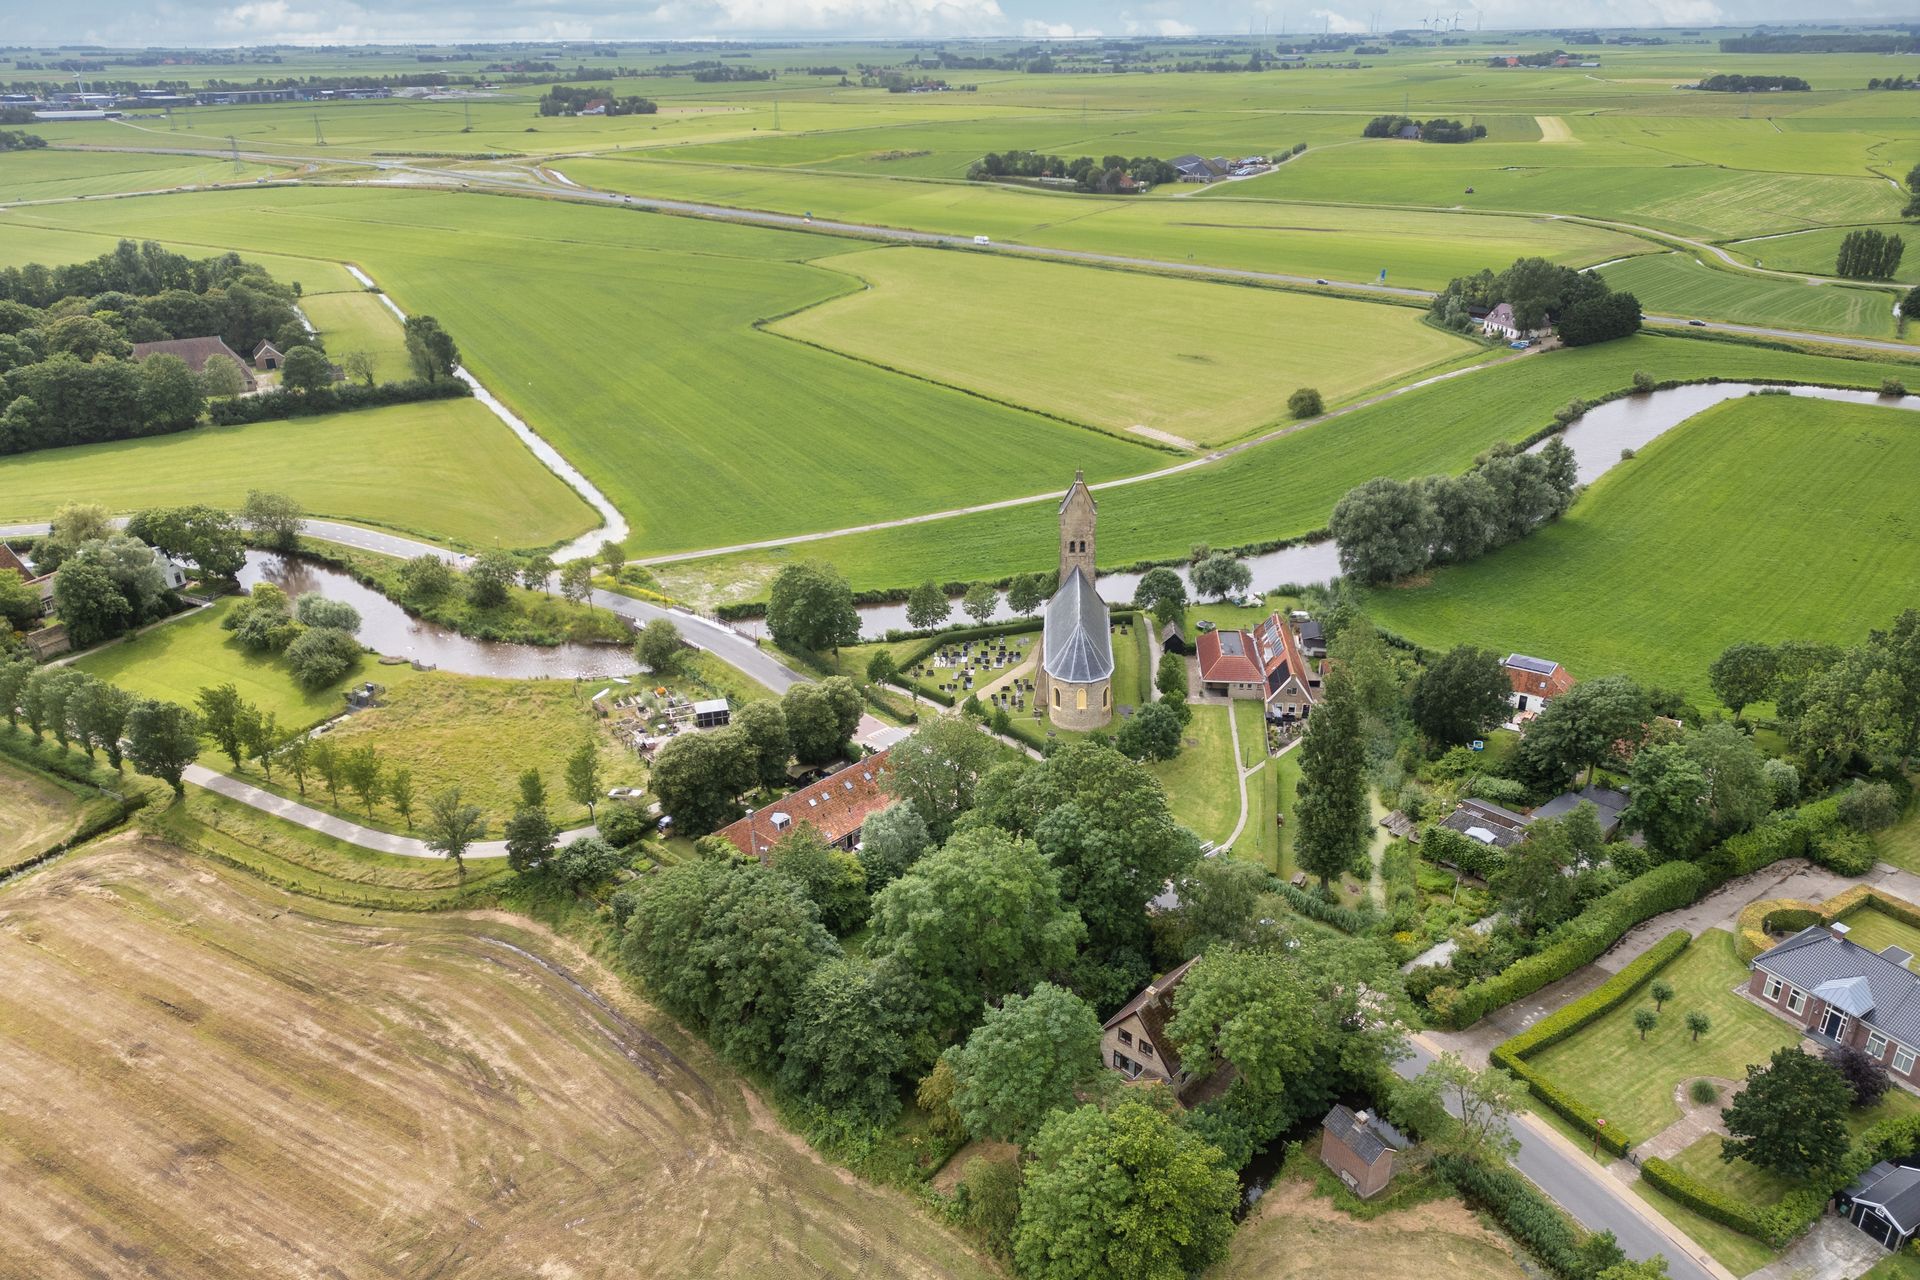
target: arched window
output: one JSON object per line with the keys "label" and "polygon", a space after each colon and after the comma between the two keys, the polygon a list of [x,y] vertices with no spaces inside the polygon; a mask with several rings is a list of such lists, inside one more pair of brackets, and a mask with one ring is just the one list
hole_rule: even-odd
{"label": "arched window", "polygon": [[1061,706],[1061,698],[1059,689],[1056,685],[1053,690],[1053,705],[1057,708]]}
{"label": "arched window", "polygon": [[1076,709],[1083,711],[1087,708],[1087,690],[1083,687],[1076,690]]}
{"label": "arched window", "polygon": [[1103,685],[1102,692],[1101,705],[1103,709],[1109,706],[1110,687]]}

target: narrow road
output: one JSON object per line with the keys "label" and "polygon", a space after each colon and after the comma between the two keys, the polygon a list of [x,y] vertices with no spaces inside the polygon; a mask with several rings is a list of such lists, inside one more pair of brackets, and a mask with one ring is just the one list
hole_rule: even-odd
{"label": "narrow road", "polygon": [[[310,518],[301,521],[300,532],[304,536],[401,558],[413,558],[423,555],[433,555],[459,564],[464,558],[444,548],[409,537],[327,519]],[[0,539],[45,535],[51,528],[47,521],[0,525]],[[126,525],[127,517],[116,517],[113,522],[118,528]]]}
{"label": "narrow road", "polygon": [[[1731,1274],[1602,1167],[1585,1156],[1551,1128],[1529,1114],[1520,1113],[1507,1126],[1520,1145],[1512,1164],[1589,1231],[1611,1231],[1628,1257],[1640,1261],[1660,1254],[1667,1258],[1671,1280],[1734,1280]],[[1406,1079],[1419,1075],[1437,1056],[1432,1045],[1416,1034],[1409,1041],[1412,1056],[1395,1064],[1395,1071]]]}
{"label": "narrow road", "polygon": [[811,679],[788,667],[752,639],[717,622],[680,610],[669,609],[600,588],[591,593],[591,602],[640,624],[659,619],[672,621],[688,642],[712,653],[776,693],[783,693],[794,685]]}

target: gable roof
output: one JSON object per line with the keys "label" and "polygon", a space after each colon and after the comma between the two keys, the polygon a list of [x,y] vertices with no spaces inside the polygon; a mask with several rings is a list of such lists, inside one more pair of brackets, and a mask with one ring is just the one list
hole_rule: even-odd
{"label": "gable roof", "polygon": [[1533,810],[1530,816],[1532,820],[1563,818],[1584,802],[1594,804],[1602,830],[1609,830],[1618,826],[1621,816],[1630,804],[1630,797],[1619,791],[1590,784],[1577,790],[1560,794]]}
{"label": "gable roof", "polygon": [[747,855],[764,858],[773,845],[802,825],[811,825],[830,844],[838,843],[858,831],[868,816],[885,808],[893,800],[887,789],[889,751],[883,751],[796,791],[734,822],[718,832]]}
{"label": "gable roof", "polygon": [[1195,646],[1202,680],[1212,682],[1260,683],[1263,674],[1255,654],[1253,638],[1246,632],[1235,630],[1216,630],[1201,633]]}
{"label": "gable roof", "polygon": [[1089,506],[1097,511],[1098,504],[1084,480],[1084,471],[1076,470],[1075,479],[1063,495],[1057,510],[1063,514],[1070,502],[1078,495],[1084,496]]}
{"label": "gable roof", "polygon": [[1138,1016],[1151,1042],[1170,1076],[1177,1076],[1181,1068],[1180,1056],[1176,1046],[1165,1035],[1166,1025],[1173,1017],[1173,995],[1199,957],[1193,957],[1150,983],[1102,1025],[1104,1030],[1111,1030],[1130,1016]]}
{"label": "gable roof", "polygon": [[1873,1207],[1898,1226],[1903,1233],[1911,1233],[1920,1227],[1920,1169],[1896,1166],[1883,1162],[1871,1169],[1849,1189],[1850,1196],[1857,1203]]}
{"label": "gable roof", "polygon": [[260,358],[262,354],[270,352],[275,355],[282,355],[281,351],[269,340],[263,339],[256,346],[253,353],[255,359]]}
{"label": "gable roof", "polygon": [[1359,1115],[1343,1104],[1336,1104],[1323,1120],[1323,1127],[1327,1135],[1344,1146],[1365,1164],[1370,1166],[1386,1152],[1404,1149],[1410,1143],[1399,1131],[1386,1122],[1370,1115],[1363,1121]]}
{"label": "gable roof", "polygon": [[1101,600],[1090,577],[1076,566],[1047,605],[1043,623],[1042,667],[1051,678],[1074,684],[1085,684],[1111,678],[1114,669],[1108,606]]}
{"label": "gable roof", "polygon": [[1920,1048],[1920,976],[1886,955],[1868,949],[1823,925],[1812,925],[1755,958],[1753,967],[1809,992],[1869,1026],[1879,1029],[1908,1047]]}
{"label": "gable roof", "polygon": [[[142,361],[153,355],[171,355],[183,360],[194,373],[203,372],[207,360],[215,355],[223,355],[234,360],[246,372],[247,362],[239,356],[218,336],[212,336],[132,344],[132,359]],[[248,373],[248,382],[253,381]]]}
{"label": "gable roof", "polygon": [[1562,695],[1572,688],[1574,681],[1570,674],[1556,662],[1519,654],[1510,654],[1504,661],[1502,666],[1515,693],[1551,699]]}
{"label": "gable roof", "polygon": [[1468,798],[1460,802],[1454,811],[1441,821],[1441,825],[1486,845],[1504,849],[1518,844],[1525,840],[1531,818],[1490,802],[1474,798]]}
{"label": "gable roof", "polygon": [[21,557],[5,543],[0,543],[0,570],[10,570],[20,575],[24,580],[31,581],[36,576]]}

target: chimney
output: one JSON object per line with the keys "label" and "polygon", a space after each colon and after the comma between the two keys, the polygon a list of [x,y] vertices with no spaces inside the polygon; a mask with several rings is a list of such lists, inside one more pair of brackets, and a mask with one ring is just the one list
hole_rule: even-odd
{"label": "chimney", "polygon": [[1355,1113],[1355,1119],[1358,1124],[1364,1126],[1370,1122],[1370,1116],[1367,1111],[1363,1110]]}
{"label": "chimney", "polygon": [[1829,926],[1831,933],[1844,939],[1850,934],[1850,927],[1844,923],[1836,922]]}

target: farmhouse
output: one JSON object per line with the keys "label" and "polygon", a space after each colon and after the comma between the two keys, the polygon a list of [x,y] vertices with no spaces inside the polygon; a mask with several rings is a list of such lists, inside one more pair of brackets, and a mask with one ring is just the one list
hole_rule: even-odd
{"label": "farmhouse", "polygon": [[1551,700],[1567,692],[1575,684],[1571,675],[1555,661],[1511,653],[1501,664],[1511,684],[1510,702],[1520,712],[1539,712]]}
{"label": "farmhouse", "polygon": [[1395,1153],[1410,1145],[1406,1137],[1389,1124],[1365,1111],[1355,1112],[1342,1104],[1336,1104],[1323,1120],[1320,1155],[1322,1162],[1335,1172],[1346,1187],[1361,1199],[1368,1199],[1383,1189],[1392,1177]]}
{"label": "farmhouse", "polygon": [[1523,329],[1518,323],[1511,305],[1503,302],[1493,307],[1483,322],[1483,335],[1504,337],[1509,340],[1534,339],[1549,336],[1552,332],[1550,316],[1543,327],[1536,329]]}
{"label": "farmhouse", "polygon": [[1913,956],[1894,945],[1876,953],[1851,940],[1847,924],[1812,925],[1755,958],[1747,992],[1768,1010],[1796,1025],[1817,1041],[1856,1047],[1887,1068],[1892,1079],[1911,1090],[1920,1091],[1920,1074],[1915,1070],[1920,1054],[1920,976],[1906,967]]}
{"label": "farmhouse", "polygon": [[1079,471],[1060,505],[1060,565],[1058,590],[1046,606],[1036,693],[1056,726],[1078,731],[1104,727],[1112,718],[1111,683],[1114,667],[1109,609],[1095,587],[1094,541],[1097,507]]}
{"label": "farmhouse", "polygon": [[132,344],[132,359],[142,361],[154,355],[171,355],[183,360],[195,374],[203,373],[208,360],[216,355],[222,355],[234,361],[241,369],[245,391],[257,390],[257,382],[245,361],[229,348],[221,337],[212,336]]}
{"label": "farmhouse", "polygon": [[887,789],[888,755],[882,751],[801,789],[759,811],[749,810],[745,816],[717,833],[732,842],[742,853],[765,860],[771,847],[801,825],[810,825],[829,846],[850,851],[858,847],[861,826],[868,816],[885,808],[892,801]]}
{"label": "farmhouse", "polygon": [[1194,958],[1149,983],[1103,1025],[1102,1059],[1129,1080],[1166,1083],[1182,1100],[1191,1082],[1189,1072],[1183,1067],[1179,1051],[1166,1036],[1166,1027],[1174,1015],[1173,998],[1180,984],[1198,958]]}
{"label": "farmhouse", "polygon": [[1293,625],[1276,612],[1252,630],[1218,630],[1201,633],[1195,650],[1203,688],[1209,694],[1236,699],[1259,699],[1265,703],[1269,717],[1286,721],[1305,717],[1320,697],[1321,668],[1307,659]]}

